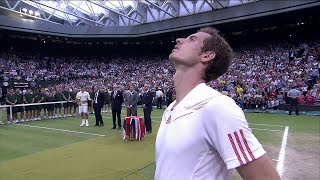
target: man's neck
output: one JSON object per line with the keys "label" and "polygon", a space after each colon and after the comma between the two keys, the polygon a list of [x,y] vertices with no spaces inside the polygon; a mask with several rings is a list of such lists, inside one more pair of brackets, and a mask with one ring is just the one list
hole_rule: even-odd
{"label": "man's neck", "polygon": [[206,82],[201,78],[201,73],[191,69],[185,70],[181,70],[177,69],[175,74],[174,77],[174,83],[176,94],[176,103],[178,103],[193,89],[198,85],[198,84]]}

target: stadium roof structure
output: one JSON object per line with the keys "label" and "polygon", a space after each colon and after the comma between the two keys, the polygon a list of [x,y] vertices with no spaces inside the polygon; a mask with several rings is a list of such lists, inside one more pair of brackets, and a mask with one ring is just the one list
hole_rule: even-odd
{"label": "stadium roof structure", "polygon": [[179,17],[192,15],[204,12],[213,11],[226,8],[255,2],[260,0],[2,0],[0,3],[0,15],[21,16],[21,18],[31,18],[34,20],[40,20],[57,24],[67,24],[71,26],[132,26],[155,22],[171,19]]}

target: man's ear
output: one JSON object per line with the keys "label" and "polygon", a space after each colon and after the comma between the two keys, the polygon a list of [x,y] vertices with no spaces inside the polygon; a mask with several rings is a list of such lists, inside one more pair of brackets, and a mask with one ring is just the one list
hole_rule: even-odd
{"label": "man's ear", "polygon": [[202,57],[201,61],[205,63],[207,63],[212,60],[216,57],[216,53],[212,51],[206,51],[208,52],[204,52],[202,55]]}

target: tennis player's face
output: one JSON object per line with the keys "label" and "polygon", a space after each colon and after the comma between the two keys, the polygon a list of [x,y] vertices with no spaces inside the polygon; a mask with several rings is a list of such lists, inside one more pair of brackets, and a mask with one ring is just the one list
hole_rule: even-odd
{"label": "tennis player's face", "polygon": [[177,43],[172,52],[169,56],[170,61],[177,65],[178,64],[182,64],[188,66],[192,66],[200,62],[203,54],[201,49],[203,45],[204,40],[210,37],[210,35],[206,33],[202,32],[198,32],[198,33],[193,34],[186,38],[178,38],[176,41]]}

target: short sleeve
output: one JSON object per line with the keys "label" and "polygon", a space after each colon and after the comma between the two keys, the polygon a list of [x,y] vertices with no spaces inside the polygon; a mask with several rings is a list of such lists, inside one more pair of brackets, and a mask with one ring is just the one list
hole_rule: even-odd
{"label": "short sleeve", "polygon": [[254,135],[249,127],[246,119],[242,110],[238,106],[231,98],[222,95],[214,98],[207,104],[204,110],[203,116],[204,132],[204,137],[210,148],[213,148],[213,150],[218,152],[225,163],[228,169],[232,169],[248,163],[260,157],[266,153]]}

